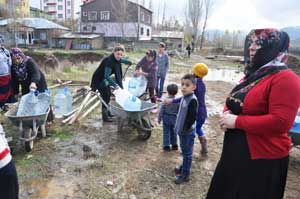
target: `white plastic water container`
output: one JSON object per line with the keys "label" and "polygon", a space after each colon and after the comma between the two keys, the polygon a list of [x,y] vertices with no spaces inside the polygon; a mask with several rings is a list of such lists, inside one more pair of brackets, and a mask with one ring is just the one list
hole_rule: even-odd
{"label": "white plastic water container", "polygon": [[73,109],[72,102],[73,104],[73,97],[69,89],[67,88],[69,87],[65,87],[64,90],[64,95],[66,96],[67,104],[67,109],[66,113],[70,113]]}
{"label": "white plastic water container", "polygon": [[67,98],[64,94],[64,91],[62,89],[58,89],[56,95],[54,97],[54,109],[55,117],[58,118],[62,118],[64,114],[68,113],[67,112],[68,105]]}
{"label": "white plastic water container", "polygon": [[131,95],[127,90],[123,89],[118,89],[114,91],[115,98],[117,103],[122,107],[124,107],[125,100]]}
{"label": "white plastic water container", "polygon": [[125,111],[140,111],[141,109],[141,100],[135,96],[133,95],[130,96],[126,99],[124,103],[124,107],[123,107]]}
{"label": "white plastic water container", "polygon": [[129,80],[128,85],[128,90],[131,94],[135,95],[136,93],[137,88],[139,83],[138,80],[138,78],[137,77],[133,77]]}
{"label": "white plastic water container", "polygon": [[35,90],[31,89],[29,93],[22,96],[19,104],[17,112],[17,116],[31,116],[36,115],[34,106],[35,107],[38,101],[37,96],[35,94]]}
{"label": "white plastic water container", "polygon": [[146,90],[148,81],[147,80],[145,77],[145,76],[142,75],[137,77],[132,77],[128,82],[128,87],[127,87],[129,92],[133,95],[138,97],[142,95]]}
{"label": "white plastic water container", "polygon": [[129,111],[137,111],[141,110],[141,100],[127,91],[128,90],[122,89],[118,89],[114,92],[115,98],[116,96],[116,101],[124,110]]}

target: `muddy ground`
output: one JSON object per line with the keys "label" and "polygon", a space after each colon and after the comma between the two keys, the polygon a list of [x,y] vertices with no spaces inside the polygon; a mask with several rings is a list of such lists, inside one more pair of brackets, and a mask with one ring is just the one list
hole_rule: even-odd
{"label": "muddy ground", "polygon": [[[117,133],[116,123],[102,125],[99,113],[95,113],[82,123],[71,126],[63,126],[58,122],[48,127],[48,137],[36,141],[32,153],[26,153],[19,147],[14,147],[14,156],[18,172],[20,184],[20,198],[41,199],[130,199],[146,199],[150,198],[157,199],[177,198],[200,199],[205,198],[213,173],[222,149],[223,135],[218,123],[218,114],[222,109],[225,97],[234,84],[220,81],[205,81],[207,88],[206,100],[209,116],[204,126],[204,130],[208,138],[209,146],[209,159],[201,159],[199,155],[200,148],[199,141],[195,140],[194,156],[190,182],[179,186],[173,183],[174,179],[173,168],[181,162],[180,151],[162,152],[162,127],[155,122],[156,115],[151,115],[155,126],[151,137],[146,141],[140,141],[137,137],[137,133],[128,127],[121,133]],[[285,199],[300,199],[300,149],[294,148],[291,152],[289,171],[285,195]],[[172,68],[168,77],[168,82],[178,82],[183,74],[189,71],[189,67],[184,68]],[[10,126],[6,119],[1,116],[1,120],[9,133],[18,132],[16,128]]]}

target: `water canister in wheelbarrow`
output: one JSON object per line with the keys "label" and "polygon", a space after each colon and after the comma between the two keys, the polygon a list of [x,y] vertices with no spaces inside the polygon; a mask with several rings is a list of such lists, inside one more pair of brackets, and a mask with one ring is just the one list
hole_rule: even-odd
{"label": "water canister in wheelbarrow", "polygon": [[35,115],[35,111],[33,107],[34,107],[38,100],[36,95],[35,94],[35,90],[30,90],[30,92],[29,93],[22,96],[20,102],[18,106],[17,115],[18,116],[28,116]]}
{"label": "water canister in wheelbarrow", "polygon": [[146,91],[147,83],[147,78],[146,80],[145,76],[142,75],[138,77],[133,77],[129,80],[128,85],[128,90],[132,95],[136,96],[140,96]]}
{"label": "water canister in wheelbarrow", "polygon": [[124,104],[124,107],[123,107],[125,111],[140,111],[141,109],[141,100],[135,96],[131,95],[132,96],[129,96],[126,100]]}
{"label": "water canister in wheelbarrow", "polygon": [[63,90],[62,89],[58,89],[58,90],[55,96],[54,97],[54,107],[55,117],[58,118],[62,118],[64,114],[68,113],[67,112],[67,109],[68,105],[67,98],[64,94]]}
{"label": "water canister in wheelbarrow", "polygon": [[30,93],[27,94],[23,96],[22,97],[19,104],[17,114],[17,116],[28,116],[41,115],[45,113],[48,109],[50,105],[51,99],[51,98],[48,92],[39,93],[34,90],[31,90]]}
{"label": "water canister in wheelbarrow", "polygon": [[129,111],[139,111],[141,108],[141,103],[140,99],[134,96],[127,91],[128,90],[122,89],[116,89],[118,90],[114,91],[114,94],[116,98],[116,101],[124,110]]}

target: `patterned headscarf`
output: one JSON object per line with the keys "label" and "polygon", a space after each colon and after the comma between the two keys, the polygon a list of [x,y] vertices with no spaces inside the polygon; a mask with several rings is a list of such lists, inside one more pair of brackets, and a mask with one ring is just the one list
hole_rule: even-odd
{"label": "patterned headscarf", "polygon": [[12,68],[16,74],[19,79],[22,80],[26,80],[28,75],[26,64],[27,61],[32,58],[27,56],[23,53],[21,49],[17,48],[12,48],[11,51],[12,58],[19,56],[22,58],[22,62],[19,64],[17,64],[13,63]]}
{"label": "patterned headscarf", "polygon": [[[247,36],[245,42],[244,50],[245,68],[245,72],[246,76],[250,75],[262,67],[273,66],[286,66],[287,62],[287,53],[289,46],[289,36],[284,32],[279,31],[276,29],[255,29],[250,32]],[[255,35],[258,38],[257,43],[262,47],[257,50],[255,55],[251,62],[250,59],[249,52],[249,48],[252,42],[251,36]]]}

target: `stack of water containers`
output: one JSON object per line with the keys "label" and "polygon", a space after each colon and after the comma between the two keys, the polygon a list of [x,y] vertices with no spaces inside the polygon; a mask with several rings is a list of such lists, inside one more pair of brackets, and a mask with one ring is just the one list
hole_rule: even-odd
{"label": "stack of water containers", "polygon": [[63,89],[58,89],[56,94],[54,97],[54,107],[55,117],[57,118],[61,118],[65,115],[68,115],[68,113],[72,112],[73,109],[72,104],[73,98],[71,93],[67,86]]}

